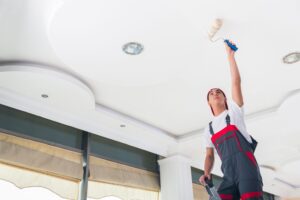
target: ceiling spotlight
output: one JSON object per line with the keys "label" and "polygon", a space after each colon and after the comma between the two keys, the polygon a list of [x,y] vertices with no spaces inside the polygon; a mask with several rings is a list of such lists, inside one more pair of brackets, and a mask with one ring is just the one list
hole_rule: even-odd
{"label": "ceiling spotlight", "polygon": [[141,43],[133,42],[128,42],[130,43],[125,43],[127,44],[123,45],[123,48],[122,48],[125,53],[128,54],[132,55],[136,55],[140,54],[143,50],[144,49],[143,45],[139,44]]}
{"label": "ceiling spotlight", "polygon": [[42,94],[41,97],[46,98],[50,97],[46,94]]}
{"label": "ceiling spotlight", "polygon": [[290,53],[287,55],[283,57],[283,62],[287,64],[292,64],[298,62],[300,59],[300,52],[294,52]]}

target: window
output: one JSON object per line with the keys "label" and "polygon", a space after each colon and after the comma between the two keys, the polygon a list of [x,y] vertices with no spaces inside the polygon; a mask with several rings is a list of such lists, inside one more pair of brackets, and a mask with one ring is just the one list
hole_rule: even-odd
{"label": "window", "polygon": [[[12,200],[42,200],[40,199],[47,200],[67,200],[58,196],[58,195],[47,189],[42,187],[30,187],[21,189],[16,186],[8,181],[0,180],[0,184],[1,198]],[[105,199],[106,200],[110,200],[110,199]],[[111,199],[112,200],[114,200],[115,199]]]}
{"label": "window", "polygon": [[[114,196],[106,196],[108,197],[104,197],[98,200],[123,200],[119,198]],[[96,199],[88,198],[86,199],[89,200],[94,200]]]}

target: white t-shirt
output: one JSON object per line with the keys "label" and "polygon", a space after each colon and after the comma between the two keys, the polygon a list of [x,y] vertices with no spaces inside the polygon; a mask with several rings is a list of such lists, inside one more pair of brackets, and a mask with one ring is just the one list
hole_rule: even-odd
{"label": "white t-shirt", "polygon": [[[244,119],[244,111],[243,107],[239,107],[234,101],[232,102],[228,102],[228,110],[223,111],[222,113],[217,116],[214,116],[212,120],[212,127],[215,134],[227,126],[226,121],[226,117],[228,113],[230,118],[230,123],[231,125],[235,125],[237,128],[247,140],[251,143],[252,143],[252,141],[250,136],[246,129],[246,127]],[[210,134],[209,125],[205,128],[204,132],[204,136],[206,147],[214,147],[213,142],[212,144],[211,137],[212,135]]]}

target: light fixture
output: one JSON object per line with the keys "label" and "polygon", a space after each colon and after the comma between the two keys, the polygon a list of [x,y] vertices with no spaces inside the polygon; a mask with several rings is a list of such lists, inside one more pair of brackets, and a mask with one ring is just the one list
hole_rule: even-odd
{"label": "light fixture", "polygon": [[123,44],[123,48],[122,48],[125,53],[131,55],[136,55],[140,54],[143,50],[144,49],[143,45],[139,44],[141,43],[133,42],[128,42],[130,43],[126,43],[124,46]]}
{"label": "light fixture", "polygon": [[46,94],[42,94],[41,97],[46,98],[50,97]]}
{"label": "light fixture", "polygon": [[283,62],[287,64],[292,64],[298,62],[300,59],[300,52],[293,52],[291,53],[290,53],[283,57]]}

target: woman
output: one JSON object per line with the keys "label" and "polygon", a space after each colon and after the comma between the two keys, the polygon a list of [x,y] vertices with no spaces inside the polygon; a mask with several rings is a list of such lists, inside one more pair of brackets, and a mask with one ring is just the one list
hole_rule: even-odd
{"label": "woman", "polygon": [[207,100],[212,112],[214,116],[213,119],[205,130],[206,148],[206,155],[204,167],[204,174],[199,179],[200,183],[205,185],[205,179],[211,179],[211,172],[214,161],[214,148],[217,150],[222,162],[221,168],[224,175],[223,180],[218,190],[221,199],[245,199],[249,200],[256,199],[263,199],[262,184],[262,180],[257,162],[253,154],[256,142],[248,133],[245,127],[243,105],[244,105],[241,87],[241,77],[234,57],[235,53],[226,43],[225,46],[230,67],[232,98],[233,102],[228,102],[224,92],[218,88],[214,88],[209,91],[207,95]]}

